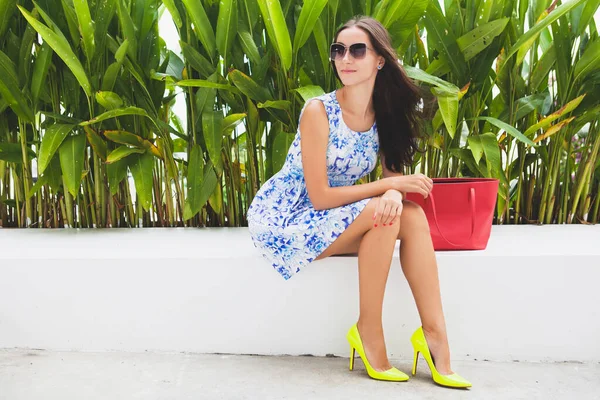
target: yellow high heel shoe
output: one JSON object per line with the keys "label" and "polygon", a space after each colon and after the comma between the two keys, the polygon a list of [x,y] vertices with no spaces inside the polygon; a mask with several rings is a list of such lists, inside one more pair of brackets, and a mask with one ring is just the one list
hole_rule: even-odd
{"label": "yellow high heel shoe", "polygon": [[356,324],[354,324],[347,334],[347,339],[351,347],[350,362],[349,368],[352,372],[354,365],[355,351],[358,351],[360,357],[363,361],[369,376],[374,379],[388,381],[407,381],[410,377],[394,367],[382,372],[377,371],[372,368],[366,357],[361,338]]}
{"label": "yellow high heel shoe", "polygon": [[412,334],[411,341],[415,352],[412,373],[413,377],[416,373],[417,364],[418,358],[418,354],[421,353],[427,362],[431,371],[434,382],[440,385],[449,387],[460,388],[472,387],[471,383],[456,373],[449,375],[443,375],[438,372],[436,368],[423,332],[422,327],[420,327]]}

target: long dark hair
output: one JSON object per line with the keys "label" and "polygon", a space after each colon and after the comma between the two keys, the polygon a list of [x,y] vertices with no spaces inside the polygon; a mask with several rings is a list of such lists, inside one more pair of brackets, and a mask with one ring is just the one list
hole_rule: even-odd
{"label": "long dark hair", "polygon": [[[387,169],[393,172],[401,172],[404,165],[411,165],[415,151],[424,152],[418,148],[417,143],[421,130],[421,119],[418,107],[422,97],[420,88],[408,77],[399,63],[397,54],[392,45],[389,33],[381,23],[373,18],[365,16],[356,16],[343,25],[334,35],[334,42],[336,42],[339,34],[342,30],[352,27],[360,28],[367,33],[377,54],[385,58],[385,62],[381,70],[377,72],[372,98],[380,146],[380,150],[384,156]],[[331,62],[336,78],[341,81],[333,60]]]}

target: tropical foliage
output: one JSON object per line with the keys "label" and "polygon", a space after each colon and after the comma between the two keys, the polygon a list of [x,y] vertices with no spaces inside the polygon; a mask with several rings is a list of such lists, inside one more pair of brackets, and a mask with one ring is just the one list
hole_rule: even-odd
{"label": "tropical foliage", "polygon": [[[431,177],[476,176],[499,178],[500,184],[495,223],[597,223],[600,203],[600,41],[594,17],[600,0],[571,0],[566,2],[534,0],[391,0],[0,0],[0,226],[11,227],[243,226],[248,205],[261,184],[281,168],[296,131],[299,111],[306,99],[338,87],[328,60],[328,46],[338,26],[356,14],[373,15],[390,31],[405,71],[436,97],[433,117],[425,123],[424,152],[405,173],[423,172]],[[157,26],[164,12],[170,14],[178,34],[180,53],[169,49]],[[180,116],[172,111],[177,99],[186,103],[186,112]],[[380,166],[362,183],[382,177]]]}

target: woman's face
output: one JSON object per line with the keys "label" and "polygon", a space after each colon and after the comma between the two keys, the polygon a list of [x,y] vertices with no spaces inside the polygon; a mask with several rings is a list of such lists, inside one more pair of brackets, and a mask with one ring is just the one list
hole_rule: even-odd
{"label": "woman's face", "polygon": [[[374,49],[367,33],[361,29],[356,27],[350,27],[340,32],[335,43],[343,44],[346,47],[344,52],[343,46],[337,46],[337,57],[334,58],[337,71],[341,80],[344,85],[353,85],[370,79],[374,79],[378,71],[377,66],[381,65],[383,68],[384,58],[377,55]],[[351,45],[354,45],[355,52],[353,57]],[[360,45],[366,43],[366,49]],[[339,58],[343,52],[343,58]]]}

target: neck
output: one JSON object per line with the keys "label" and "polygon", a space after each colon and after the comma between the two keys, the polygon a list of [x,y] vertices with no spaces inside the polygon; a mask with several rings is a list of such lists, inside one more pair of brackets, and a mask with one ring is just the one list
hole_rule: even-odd
{"label": "neck", "polygon": [[344,106],[345,111],[351,115],[357,116],[361,118],[367,119],[374,113],[372,101],[373,84],[369,86],[365,85],[359,85],[345,86],[338,90],[337,94]]}

